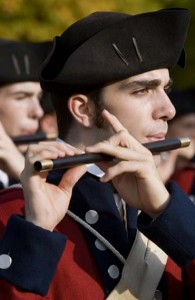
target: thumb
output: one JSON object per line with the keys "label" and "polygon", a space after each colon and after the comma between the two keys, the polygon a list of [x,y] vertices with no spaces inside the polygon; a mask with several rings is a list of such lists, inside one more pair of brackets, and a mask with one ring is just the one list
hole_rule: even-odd
{"label": "thumb", "polygon": [[72,193],[71,192],[74,186],[82,176],[86,173],[87,169],[87,165],[83,165],[79,166],[73,167],[67,170],[63,176],[58,186],[62,189],[68,193]]}

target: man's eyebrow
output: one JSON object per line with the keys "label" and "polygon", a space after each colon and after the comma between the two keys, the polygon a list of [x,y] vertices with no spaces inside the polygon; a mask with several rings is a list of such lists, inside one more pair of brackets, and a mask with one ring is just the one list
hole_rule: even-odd
{"label": "man's eyebrow", "polygon": [[[120,89],[133,89],[143,87],[154,88],[160,86],[162,82],[160,79],[155,79],[151,80],[138,80],[130,82],[123,83],[120,85]],[[171,87],[172,83],[173,85],[173,80],[171,79],[169,79],[165,86],[167,87]]]}
{"label": "man's eyebrow", "polygon": [[20,90],[22,91],[15,91],[9,94],[13,96],[22,95],[30,96],[33,95],[33,92],[28,91],[24,91]]}

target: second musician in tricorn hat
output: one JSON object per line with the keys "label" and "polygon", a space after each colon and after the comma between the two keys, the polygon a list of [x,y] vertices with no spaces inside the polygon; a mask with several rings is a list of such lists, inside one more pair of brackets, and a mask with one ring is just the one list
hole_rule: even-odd
{"label": "second musician in tricorn hat", "polygon": [[0,187],[6,187],[19,180],[20,173],[24,167],[24,161],[23,154],[26,150],[27,146],[23,145],[16,147],[10,138],[32,135],[36,134],[39,130],[39,122],[44,113],[40,103],[42,96],[42,91],[39,80],[39,73],[40,65],[46,57],[52,46],[52,42],[47,41],[43,42],[35,42],[6,39],[0,39],[0,122]]}

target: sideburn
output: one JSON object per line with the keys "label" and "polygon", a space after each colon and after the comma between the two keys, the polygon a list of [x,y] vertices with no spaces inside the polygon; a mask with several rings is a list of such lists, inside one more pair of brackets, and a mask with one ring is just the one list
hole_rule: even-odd
{"label": "sideburn", "polygon": [[94,119],[96,127],[100,129],[107,129],[108,127],[108,125],[104,119],[102,115],[102,112],[105,107],[104,104],[103,93],[103,89],[100,89],[93,92],[88,95],[90,99],[94,102],[95,108],[95,114]]}

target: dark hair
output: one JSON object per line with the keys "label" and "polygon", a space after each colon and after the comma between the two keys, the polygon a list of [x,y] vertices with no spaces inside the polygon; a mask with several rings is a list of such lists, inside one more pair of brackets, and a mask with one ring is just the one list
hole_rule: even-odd
{"label": "dark hair", "polygon": [[104,120],[101,116],[101,112],[103,109],[102,100],[101,102],[102,96],[102,92],[103,88],[101,87],[97,87],[95,88],[91,88],[87,90],[78,89],[76,90],[67,91],[63,93],[53,94],[52,92],[51,97],[54,108],[56,112],[57,121],[59,136],[63,140],[66,136],[73,123],[74,119],[67,105],[69,98],[75,94],[82,94],[87,96],[90,100],[94,101],[95,106],[95,110],[96,116],[95,114],[96,125],[97,127],[102,128],[104,124]]}

